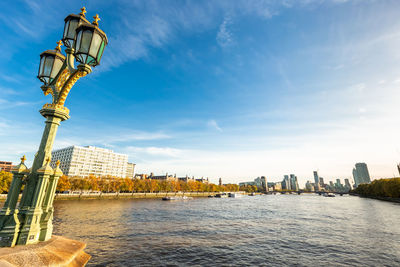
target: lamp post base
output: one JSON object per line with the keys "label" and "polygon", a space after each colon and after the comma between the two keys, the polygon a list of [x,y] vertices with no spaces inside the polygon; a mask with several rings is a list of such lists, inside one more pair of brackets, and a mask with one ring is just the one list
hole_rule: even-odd
{"label": "lamp post base", "polygon": [[66,237],[56,236],[54,235],[49,241],[41,242],[37,244],[26,246],[16,246],[12,248],[0,248],[0,266],[74,266],[85,266],[88,261],[90,260],[91,256],[84,252],[86,244],[82,242],[65,238]]}

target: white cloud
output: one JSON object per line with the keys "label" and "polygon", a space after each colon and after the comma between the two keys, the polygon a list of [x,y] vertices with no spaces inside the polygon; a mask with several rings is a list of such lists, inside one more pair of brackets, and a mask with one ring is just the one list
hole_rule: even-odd
{"label": "white cloud", "polygon": [[19,107],[22,106],[36,105],[41,102],[36,102],[18,101],[18,100],[16,101],[3,98],[0,98],[0,110],[6,110]]}
{"label": "white cloud", "polygon": [[367,110],[364,108],[359,108],[359,113],[365,113]]}
{"label": "white cloud", "polygon": [[231,31],[230,31],[228,27],[232,24],[232,20],[230,16],[225,16],[224,20],[223,21],[219,27],[219,30],[216,37],[217,42],[222,48],[232,45],[233,41],[233,35]]}
{"label": "white cloud", "polygon": [[135,141],[150,140],[154,140],[167,139],[172,137],[168,135],[163,133],[158,132],[144,132],[136,131],[131,133],[114,136],[106,139],[110,142],[120,142]]}
{"label": "white cloud", "polygon": [[144,158],[147,156],[171,157],[175,158],[179,157],[183,155],[183,150],[174,148],[166,147],[152,147],[154,146],[148,147],[139,147],[129,146],[123,149],[126,153],[133,155],[134,158]]}
{"label": "white cloud", "polygon": [[[397,126],[390,125],[390,120],[382,120],[378,118],[355,122],[351,121],[340,128],[332,128],[322,132],[319,130],[315,133],[300,133],[295,136],[291,135],[280,135],[266,136],[265,141],[275,144],[274,148],[261,139],[253,140],[259,147],[251,149],[244,149],[237,146],[240,142],[249,142],[249,136],[237,136],[237,141],[229,151],[205,149],[196,149],[184,150],[172,148],[133,148],[134,159],[140,159],[138,166],[140,172],[149,172],[162,173],[166,171],[183,175],[188,174],[198,176],[206,176],[212,178],[215,182],[219,176],[227,181],[234,182],[249,180],[264,174],[271,181],[280,181],[284,174],[294,173],[299,177],[299,181],[304,184],[308,179],[312,179],[312,171],[319,168],[321,174],[327,181],[337,179],[352,178],[351,170],[356,162],[367,162],[372,178],[391,177],[396,170],[396,162],[394,158],[399,158],[399,146],[395,145],[397,141]],[[283,126],[282,133],[287,130]]]}
{"label": "white cloud", "polygon": [[154,132],[134,131],[126,129],[121,128],[119,129],[113,129],[113,132],[108,132],[107,130],[99,132],[97,131],[91,132],[87,131],[84,136],[73,136],[70,134],[66,137],[62,136],[56,139],[54,148],[56,149],[74,145],[84,146],[89,145],[95,145],[110,148],[115,148],[117,149],[122,146],[137,141],[151,141],[167,139],[171,138],[171,136],[160,132]]}
{"label": "white cloud", "polygon": [[213,120],[210,120],[207,122],[208,126],[213,128],[220,132],[222,132],[222,129],[221,129],[216,121],[212,119]]}
{"label": "white cloud", "polygon": [[358,83],[360,84],[352,85],[350,88],[350,90],[354,91],[358,93],[362,93],[366,87],[367,86],[363,83]]}

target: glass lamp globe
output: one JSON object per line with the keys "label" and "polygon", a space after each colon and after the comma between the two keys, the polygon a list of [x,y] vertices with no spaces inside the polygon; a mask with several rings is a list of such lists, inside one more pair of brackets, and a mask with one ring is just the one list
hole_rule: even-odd
{"label": "glass lamp globe", "polygon": [[92,24],[82,23],[76,30],[75,54],[76,60],[82,64],[86,64],[93,67],[99,65],[104,49],[108,42],[107,36],[102,30],[98,28],[97,20],[100,20],[96,14],[95,20]]}
{"label": "glass lamp globe", "polygon": [[83,7],[80,14],[79,15],[73,14],[68,15],[64,20],[65,22],[64,31],[62,40],[65,46],[69,48],[73,48],[74,47],[74,43],[76,36],[76,30],[79,26],[80,24],[85,23],[89,23],[89,22],[85,17],[86,10],[85,7]]}
{"label": "glass lamp globe", "polygon": [[52,82],[59,72],[65,60],[65,56],[60,52],[61,50],[60,45],[61,47],[61,41],[59,41],[58,44],[57,48],[54,50],[48,50],[40,54],[40,62],[38,76],[37,76],[46,86],[50,84]]}

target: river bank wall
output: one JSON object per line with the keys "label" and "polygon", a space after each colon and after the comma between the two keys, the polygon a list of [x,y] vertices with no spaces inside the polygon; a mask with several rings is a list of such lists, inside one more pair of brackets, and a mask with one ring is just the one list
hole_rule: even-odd
{"label": "river bank wall", "polygon": [[177,196],[200,197],[207,197],[210,195],[214,195],[217,193],[203,192],[167,192],[145,193],[92,193],[88,193],[74,194],[56,194],[55,199],[58,200],[81,199],[115,199],[126,198],[143,199],[147,199],[162,198],[168,196]]}
{"label": "river bank wall", "polygon": [[[116,192],[112,193],[86,192],[81,192],[83,193],[71,194],[56,193],[55,200],[63,200],[86,199],[115,199],[124,198],[145,199],[149,199],[162,198],[168,196],[176,196],[199,197],[203,197],[214,196],[220,192],[165,192],[143,193],[120,193]],[[0,202],[4,202],[7,198],[7,194],[0,194]],[[244,192],[235,192],[240,193],[244,194]],[[21,197],[21,193],[19,197]]]}
{"label": "river bank wall", "polygon": [[354,193],[350,193],[350,195],[355,196],[356,196],[364,198],[369,198],[379,200],[385,201],[392,202],[400,203],[400,198],[385,197],[373,196],[362,195]]}

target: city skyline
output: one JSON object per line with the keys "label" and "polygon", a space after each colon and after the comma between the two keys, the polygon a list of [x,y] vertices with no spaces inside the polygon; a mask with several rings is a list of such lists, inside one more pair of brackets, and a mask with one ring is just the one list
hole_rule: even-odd
{"label": "city skyline", "polygon": [[[55,144],[55,149],[73,145],[91,145],[108,148],[129,155],[130,161],[136,163],[137,173],[176,173],[180,176],[189,175],[209,177],[235,183],[261,175],[278,179],[289,173],[296,173],[301,184],[312,178],[312,172],[316,169],[327,180],[352,178],[352,170],[356,162],[367,162],[372,179],[397,176],[396,164],[400,161],[400,147],[396,142],[400,121],[396,100],[400,95],[400,58],[399,3],[395,1],[376,2],[346,1],[288,1],[272,4],[268,1],[168,2],[121,2],[117,8],[105,1],[85,4],[90,15],[101,14],[101,25],[110,37],[109,46],[96,73],[83,79],[76,85],[65,105],[72,110],[71,117],[59,131]],[[0,32],[8,42],[0,42],[0,160],[16,162],[25,153],[30,164],[38,148],[43,122],[37,110],[50,99],[41,95],[40,82],[36,79],[39,54],[44,48],[53,49],[60,38],[59,31],[66,13],[77,13],[81,7],[80,1],[70,1],[63,10],[53,1],[18,1],[0,4]]]}

